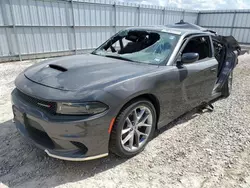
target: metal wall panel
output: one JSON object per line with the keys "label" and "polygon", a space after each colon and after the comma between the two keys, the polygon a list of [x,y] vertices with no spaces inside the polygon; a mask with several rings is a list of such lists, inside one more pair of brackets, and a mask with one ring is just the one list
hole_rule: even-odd
{"label": "metal wall panel", "polygon": [[142,5],[140,8],[140,24],[141,26],[156,25],[161,25],[162,23],[162,18],[163,12],[162,14],[162,9],[159,9],[159,7],[152,8],[151,6]]}
{"label": "metal wall panel", "polygon": [[233,17],[234,17],[234,13],[224,14],[220,14],[216,13],[214,14],[200,14],[200,23],[201,21],[202,25],[207,26],[230,26],[232,25]]}
{"label": "metal wall panel", "polygon": [[1,40],[0,45],[0,56],[8,56],[14,53],[15,52],[12,52],[10,44],[13,41],[9,41],[11,40],[10,33],[9,34],[10,30],[9,28],[0,28],[0,42]]}
{"label": "metal wall panel", "polygon": [[80,27],[76,29],[77,49],[81,50],[84,49],[92,49],[97,47],[104,42],[111,36],[113,35],[113,28],[109,27]]}
{"label": "metal wall panel", "polygon": [[178,22],[179,22],[179,21],[184,19],[183,15],[184,15],[182,10],[180,11],[176,9],[167,9],[165,10],[164,21],[164,25],[171,24]]}
{"label": "metal wall panel", "polygon": [[236,39],[242,43],[246,44],[250,44],[250,38],[249,29],[238,29],[236,28],[232,30],[232,35],[235,36]]}
{"label": "metal wall panel", "polygon": [[234,26],[237,27],[250,27],[250,12],[249,14],[245,13],[238,13],[237,15],[236,13]]}
{"label": "metal wall panel", "polygon": [[114,23],[114,19],[113,6],[111,5],[110,4],[101,6],[97,4],[77,3],[73,5],[74,11],[75,26],[110,26]]}
{"label": "metal wall panel", "polygon": [[4,20],[3,15],[2,8],[0,8],[0,25],[3,26],[4,24]]}
{"label": "metal wall panel", "polygon": [[138,7],[119,6],[117,4],[116,9],[116,26],[137,26],[139,24],[138,19]]}
{"label": "metal wall panel", "polygon": [[194,23],[197,21],[198,12],[192,11],[185,11],[182,9],[176,9],[164,7],[147,5],[139,5],[134,3],[114,2],[114,0],[24,0],[5,0],[0,2],[0,56],[0,62],[3,57],[5,61],[7,56],[12,60],[32,57],[33,58],[39,55],[39,57],[48,57],[48,54],[58,54],[62,55],[70,54],[65,52],[69,52],[80,53],[86,50],[95,48],[105,41],[116,32],[127,27],[135,26],[162,25],[171,24],[179,21],[182,19]]}
{"label": "metal wall panel", "polygon": [[1,6],[0,8],[1,12],[0,10],[1,16],[0,14],[1,20],[2,20],[0,25],[4,25],[6,26],[11,25],[13,24],[12,20],[11,11],[11,6],[10,4],[11,0],[7,0],[5,1],[0,1],[0,6]]}
{"label": "metal wall panel", "polygon": [[231,10],[229,11],[203,11],[199,12],[199,19],[198,24],[202,26],[210,29],[215,31],[219,34],[227,36],[231,35],[235,37],[240,43],[246,44],[250,44],[250,11],[248,10]]}
{"label": "metal wall panel", "polygon": [[115,2],[112,0],[22,0],[5,0],[0,2],[0,59],[8,57],[12,60],[25,58],[36,57],[36,54],[40,54],[39,57],[46,57],[50,54],[57,53],[61,55],[68,54],[63,52],[71,52],[80,53],[84,50],[96,48],[98,46],[119,30],[132,26],[163,25],[171,24],[182,20],[193,23],[197,23],[200,25],[216,31],[220,34],[225,35],[233,35],[240,43],[250,44],[250,10],[226,11],[201,11],[201,12],[165,7],[146,5],[140,5],[133,3]]}
{"label": "metal wall panel", "polygon": [[187,22],[193,23],[197,23],[197,12],[186,12],[185,10],[184,15],[184,20]]}

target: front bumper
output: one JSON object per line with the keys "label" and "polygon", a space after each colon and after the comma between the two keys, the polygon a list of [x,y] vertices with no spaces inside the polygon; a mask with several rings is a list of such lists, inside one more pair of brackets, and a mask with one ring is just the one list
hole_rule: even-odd
{"label": "front bumper", "polygon": [[51,157],[63,160],[74,161],[83,161],[92,160],[108,156],[108,153],[98,155],[94,156],[81,158],[73,157],[65,157],[60,155],[56,155],[51,153],[46,149],[45,148],[45,152]]}
{"label": "front bumper", "polygon": [[76,117],[59,115],[52,115],[21,100],[16,93],[16,89],[12,93],[13,110],[14,116],[14,121],[18,130],[21,134],[32,142],[38,147],[45,151],[49,156],[60,159],[74,161],[81,161],[94,159],[107,156],[108,155],[109,133],[108,134],[109,124],[112,116],[108,112],[91,117],[77,116]]}

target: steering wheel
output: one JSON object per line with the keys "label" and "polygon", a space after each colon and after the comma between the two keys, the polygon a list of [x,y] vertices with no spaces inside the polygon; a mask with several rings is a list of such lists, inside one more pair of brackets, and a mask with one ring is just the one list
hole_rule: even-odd
{"label": "steering wheel", "polygon": [[111,45],[110,44],[110,48],[113,53],[116,52],[117,52],[113,46]]}

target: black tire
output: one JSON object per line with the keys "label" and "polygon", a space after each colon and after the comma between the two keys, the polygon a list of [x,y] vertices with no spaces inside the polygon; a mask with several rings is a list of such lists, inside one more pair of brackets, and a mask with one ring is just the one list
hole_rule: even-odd
{"label": "black tire", "polygon": [[233,72],[231,72],[228,79],[225,83],[222,89],[222,95],[224,98],[228,98],[230,95],[232,90],[233,76]]}
{"label": "black tire", "polygon": [[[120,112],[116,119],[111,133],[109,145],[109,150],[115,154],[121,157],[126,158],[132,157],[141,152],[152,138],[154,134],[156,126],[156,111],[153,104],[148,100],[143,98],[140,98],[133,100],[124,106]],[[152,114],[152,124],[150,133],[148,135],[147,139],[143,145],[136,151],[129,151],[131,152],[126,151],[122,145],[121,140],[122,136],[122,132],[125,122],[126,119],[133,110],[140,106],[144,106],[148,108],[151,112]]]}

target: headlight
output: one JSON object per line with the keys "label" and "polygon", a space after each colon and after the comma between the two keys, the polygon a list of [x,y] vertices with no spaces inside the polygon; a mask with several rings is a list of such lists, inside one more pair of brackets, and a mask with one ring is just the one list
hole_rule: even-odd
{"label": "headlight", "polygon": [[103,112],[108,109],[108,106],[100,102],[94,102],[76,103],[72,103],[61,102],[57,103],[57,113],[60,114],[77,115],[92,115],[97,114]]}

